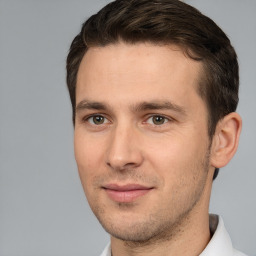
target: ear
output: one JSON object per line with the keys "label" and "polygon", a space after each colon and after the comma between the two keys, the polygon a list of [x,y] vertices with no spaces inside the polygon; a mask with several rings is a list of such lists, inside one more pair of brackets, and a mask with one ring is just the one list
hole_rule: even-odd
{"label": "ear", "polygon": [[211,165],[216,168],[220,168],[225,166],[231,160],[235,153],[237,149],[239,141],[239,138],[242,126],[242,121],[240,116],[237,112],[232,112],[224,117],[223,119],[218,122],[215,133],[213,138],[211,152]]}

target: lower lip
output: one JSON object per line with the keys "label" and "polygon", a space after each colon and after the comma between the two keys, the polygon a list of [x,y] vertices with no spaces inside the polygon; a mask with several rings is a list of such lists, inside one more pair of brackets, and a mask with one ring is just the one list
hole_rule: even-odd
{"label": "lower lip", "polygon": [[114,201],[121,203],[126,203],[135,201],[136,199],[145,195],[151,191],[151,189],[134,190],[128,191],[120,191],[108,189],[105,189],[106,192],[109,197]]}

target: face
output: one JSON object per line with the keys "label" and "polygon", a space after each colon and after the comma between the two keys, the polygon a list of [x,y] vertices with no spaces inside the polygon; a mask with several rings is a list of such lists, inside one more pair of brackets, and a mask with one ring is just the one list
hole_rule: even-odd
{"label": "face", "polygon": [[206,105],[197,92],[198,82],[201,70],[201,63],[187,58],[179,48],[174,46],[159,46],[148,44],[140,44],[128,45],[120,42],[119,44],[96,48],[90,48],[82,60],[77,77],[75,131],[74,135],[75,145],[75,155],[82,184],[89,203],[93,211],[103,226],[112,236],[123,240],[136,241],[143,241],[158,236],[174,229],[177,224],[191,214],[199,204],[202,209],[207,203],[202,203],[209,178],[209,145]]}

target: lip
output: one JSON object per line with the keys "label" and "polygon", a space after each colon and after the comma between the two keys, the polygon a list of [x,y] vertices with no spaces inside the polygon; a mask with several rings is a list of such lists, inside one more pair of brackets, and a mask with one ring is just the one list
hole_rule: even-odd
{"label": "lip", "polygon": [[107,194],[110,199],[116,202],[123,203],[127,203],[132,202],[141,197],[145,195],[150,192],[153,188],[154,187],[149,187],[138,184],[129,184],[123,185],[113,184],[109,184],[105,186],[103,186],[103,188]]}

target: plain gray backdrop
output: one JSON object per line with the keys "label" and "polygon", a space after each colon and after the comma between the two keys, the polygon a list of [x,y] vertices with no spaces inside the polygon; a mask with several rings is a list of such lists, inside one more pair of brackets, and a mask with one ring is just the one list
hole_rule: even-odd
{"label": "plain gray backdrop", "polygon": [[[73,130],[71,118],[71,106],[65,82],[65,61],[69,46],[75,35],[79,32],[81,25],[87,18],[110,1],[103,0],[0,0],[0,256],[84,256],[99,255],[109,239],[91,212],[84,195],[77,172],[73,151]],[[240,101],[238,111],[243,116],[243,129],[238,152],[229,165],[221,170],[218,178],[214,183],[210,211],[221,215],[236,247],[250,255],[256,255],[256,198],[256,171],[255,165],[256,153],[256,40],[256,0],[187,0],[186,2],[198,8],[205,14],[209,16],[227,33],[238,53],[241,73]]]}

